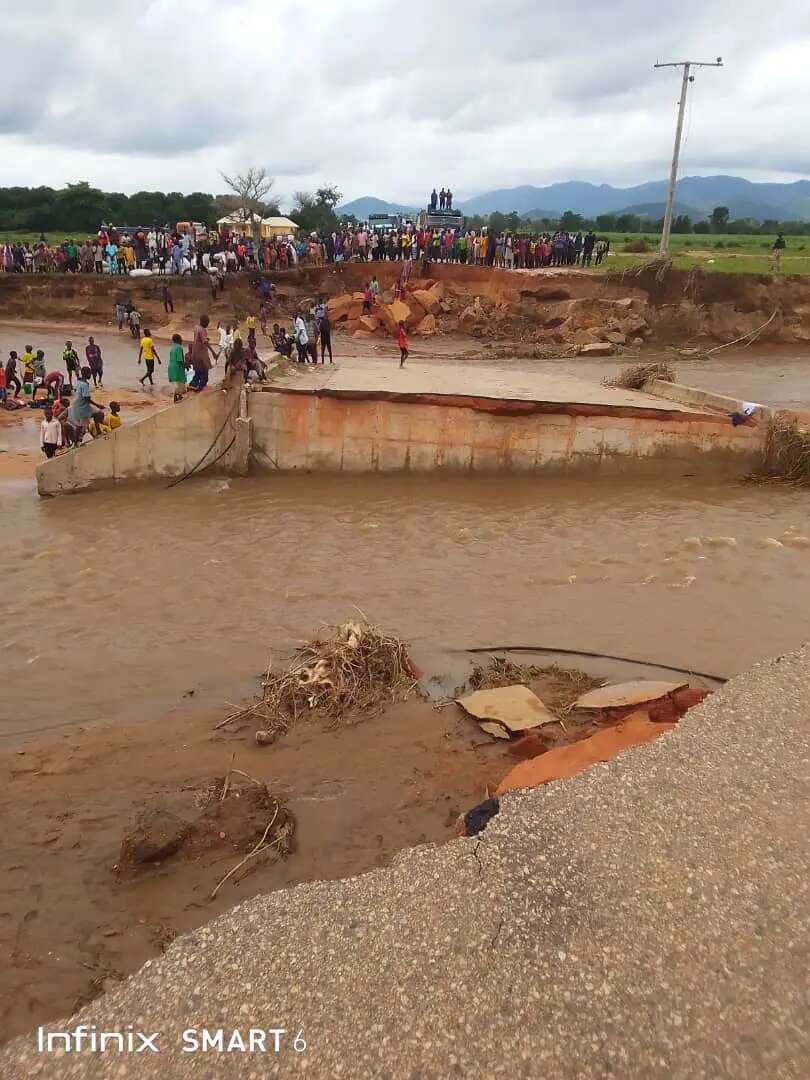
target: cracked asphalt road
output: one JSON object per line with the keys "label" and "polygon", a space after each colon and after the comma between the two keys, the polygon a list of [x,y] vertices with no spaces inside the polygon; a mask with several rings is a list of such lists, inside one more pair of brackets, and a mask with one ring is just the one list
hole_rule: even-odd
{"label": "cracked asphalt road", "polygon": [[[482,837],[403,852],[391,866],[352,880],[308,884],[246,902],[202,929],[178,939],[162,957],[72,1018],[110,1032],[128,1027],[160,1032],[160,1054],[49,1054],[37,1052],[36,1035],[18,1038],[0,1052],[0,1073],[4,1078],[177,1077],[213,1078],[278,1076],[425,1078],[480,1076],[591,1078],[799,1078],[810,1074],[808,1019],[808,859],[810,652],[807,647],[732,680],[669,734],[570,780],[508,797]],[[184,1029],[217,1030],[283,1028],[280,1052],[183,1053]],[[297,1053],[292,1042],[301,1030],[307,1047]]]}

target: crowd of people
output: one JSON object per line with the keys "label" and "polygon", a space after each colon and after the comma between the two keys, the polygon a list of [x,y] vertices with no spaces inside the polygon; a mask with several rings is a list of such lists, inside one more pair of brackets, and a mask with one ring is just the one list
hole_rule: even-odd
{"label": "crowd of people", "polygon": [[[323,235],[315,234],[257,239],[225,229],[197,236],[192,230],[141,229],[128,233],[110,227],[100,229],[97,236],[78,243],[71,238],[52,245],[42,236],[38,243],[0,243],[0,269],[10,273],[103,273],[123,275],[141,273],[174,274],[209,273],[213,287],[226,273],[240,271],[278,271],[305,265],[317,266],[348,261],[427,260],[520,269],[552,266],[599,265],[609,252],[609,241],[592,233],[494,233],[485,228],[478,231],[455,227],[429,228],[406,224],[396,228],[370,228],[366,225],[339,229]],[[443,189],[439,196],[450,207],[453,194]]]}
{"label": "crowd of people", "polygon": [[253,269],[285,269],[296,266],[302,260],[313,262],[321,253],[314,237],[296,238],[283,236],[256,242],[252,236],[236,235],[228,230],[197,235],[192,229],[173,230],[154,228],[127,231],[102,227],[96,236],[79,242],[71,238],[57,243],[49,243],[43,234],[36,243],[0,243],[0,270],[9,273],[47,273],[54,272],[126,275],[139,272],[180,275],[200,271],[213,273]]}
{"label": "crowd of people", "polygon": [[41,448],[47,457],[53,457],[60,449],[80,444],[87,435],[96,438],[117,428],[121,425],[120,404],[111,400],[107,406],[92,399],[93,389],[103,387],[103,357],[101,348],[91,335],[84,348],[84,362],[70,339],[65,342],[60,366],[47,364],[44,350],[26,345],[21,355],[12,348],[5,363],[0,365],[0,407],[10,411],[28,408],[41,409],[43,416],[41,423]]}

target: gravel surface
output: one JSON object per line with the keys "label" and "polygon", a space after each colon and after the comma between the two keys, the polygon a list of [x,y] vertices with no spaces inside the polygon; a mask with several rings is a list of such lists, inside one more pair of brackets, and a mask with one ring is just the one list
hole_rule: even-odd
{"label": "gravel surface", "polygon": [[[805,648],[734,679],[667,735],[578,777],[504,799],[501,812],[480,838],[404,852],[392,866],[352,880],[311,884],[248,901],[197,932],[178,939],[161,958],[51,1032],[90,1023],[104,1031],[159,1031],[160,1054],[39,1054],[36,1034],[13,1041],[0,1054],[2,1077],[260,1077],[304,1072],[314,1077],[528,1077],[797,1078],[810,1072],[808,1021],[808,717],[810,697],[810,650]],[[237,1030],[284,1028],[278,1054],[269,1036],[266,1052],[182,1052],[185,1028]],[[300,1030],[307,1049],[297,1052],[292,1043]]]}

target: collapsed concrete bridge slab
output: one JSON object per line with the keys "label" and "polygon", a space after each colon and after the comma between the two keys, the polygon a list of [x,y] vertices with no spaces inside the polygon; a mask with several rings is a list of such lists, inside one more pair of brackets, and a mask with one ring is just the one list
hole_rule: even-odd
{"label": "collapsed concrete bridge slab", "polygon": [[727,476],[749,473],[763,454],[764,426],[755,422],[735,427],[727,415],[698,391],[678,396],[664,386],[667,397],[646,393],[601,386],[574,377],[455,365],[407,365],[351,361],[340,365],[298,369],[268,384],[205,393],[39,465],[37,475],[39,494],[54,495],[120,481],[181,477],[208,469],[240,475],[252,469],[332,471],[432,471],[634,474],[672,470]]}

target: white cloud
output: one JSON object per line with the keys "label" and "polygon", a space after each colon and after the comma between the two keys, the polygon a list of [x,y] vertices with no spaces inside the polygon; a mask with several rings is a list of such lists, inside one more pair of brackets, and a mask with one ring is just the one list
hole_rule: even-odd
{"label": "white cloud", "polygon": [[805,105],[810,89],[810,9],[804,0],[777,0],[766,10],[752,0],[613,0],[571,0],[566,6],[527,0],[302,0],[31,0],[21,5],[4,0],[4,92],[0,105],[0,143],[4,184],[54,184],[85,179],[111,190],[222,190],[220,171],[256,162],[277,175],[279,193],[335,182],[348,198],[369,193],[406,201],[420,200],[435,182],[450,182],[459,197],[485,189],[576,178],[628,184],[661,177],[667,172],[679,85],[678,73],[652,69],[655,60],[725,58],[724,69],[699,71],[692,89],[683,170],[694,172],[732,171],[754,178],[794,178],[809,171]]}

